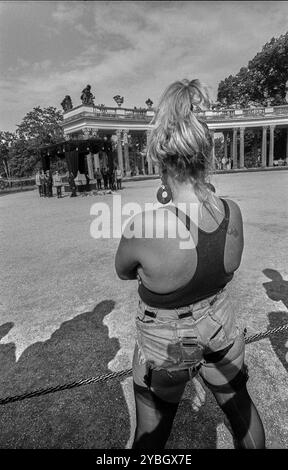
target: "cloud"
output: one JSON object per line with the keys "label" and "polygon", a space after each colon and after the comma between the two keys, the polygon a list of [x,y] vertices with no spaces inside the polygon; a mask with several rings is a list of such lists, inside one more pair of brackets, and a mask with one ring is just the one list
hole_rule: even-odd
{"label": "cloud", "polygon": [[72,25],[78,22],[82,16],[85,10],[85,6],[82,2],[69,3],[71,2],[65,3],[61,3],[59,2],[56,7],[56,10],[52,14],[52,19],[61,24],[61,25],[66,24]]}
{"label": "cloud", "polygon": [[7,71],[10,73],[14,73],[22,69],[23,69],[27,68],[30,64],[29,61],[26,60],[22,58],[18,57],[16,61],[16,62],[15,66],[13,66],[9,67]]}
{"label": "cloud", "polygon": [[[64,96],[69,93],[75,106],[80,104],[80,94],[83,87],[90,83],[97,102],[114,106],[113,95],[119,93],[124,96],[126,106],[143,105],[148,96],[156,103],[161,93],[173,80],[184,78],[199,78],[210,87],[212,98],[216,97],[218,83],[228,75],[237,73],[242,65],[246,65],[270,38],[286,32],[288,11],[288,4],[284,2],[191,2],[128,2],[59,2],[51,13],[59,37],[51,50],[48,42],[45,60],[31,60],[33,65],[29,68],[25,63],[26,56],[22,65],[18,60],[17,67],[22,67],[21,82],[16,82],[11,70],[6,75],[7,79],[0,82],[0,92],[8,101],[12,97],[18,105],[16,110],[19,122],[27,111],[38,104],[59,106]],[[8,118],[14,119],[8,105],[3,104]],[[7,80],[11,87],[7,88]]]}
{"label": "cloud", "polygon": [[44,60],[39,62],[34,63],[32,69],[35,72],[40,72],[49,70],[52,64],[51,60],[47,59]]}
{"label": "cloud", "polygon": [[89,39],[93,39],[94,37],[94,36],[93,32],[91,32],[86,28],[85,27],[82,23],[76,23],[75,26],[75,30],[77,31],[85,37]]}

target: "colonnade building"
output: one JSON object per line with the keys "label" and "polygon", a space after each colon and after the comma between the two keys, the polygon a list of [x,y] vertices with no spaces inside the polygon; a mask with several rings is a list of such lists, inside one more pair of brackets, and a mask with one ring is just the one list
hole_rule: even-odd
{"label": "colonnade building", "polygon": [[[129,157],[131,138],[136,136],[140,137],[143,144],[139,151],[142,158],[142,174],[158,174],[158,168],[147,156],[145,152],[145,144],[147,135],[151,129],[151,121],[154,115],[153,107],[128,109],[120,106],[116,107],[111,107],[82,104],[65,112],[62,123],[64,134],[66,140],[81,139],[87,139],[100,134],[106,136],[113,142],[117,151],[117,164],[128,177],[131,173],[131,161]],[[270,107],[257,107],[245,109],[231,109],[209,110],[196,113],[200,118],[205,120],[215,140],[216,133],[221,133],[224,137],[224,157],[231,160],[233,169],[245,168],[245,155],[244,151],[245,139],[245,134],[248,130],[261,135],[260,148],[257,149],[259,156],[259,166],[270,167],[274,165],[274,136],[276,127],[282,129],[285,134],[285,155],[281,155],[283,159],[288,159],[288,105]],[[88,154],[90,173],[102,166],[98,155]],[[214,150],[214,159],[218,160]]]}

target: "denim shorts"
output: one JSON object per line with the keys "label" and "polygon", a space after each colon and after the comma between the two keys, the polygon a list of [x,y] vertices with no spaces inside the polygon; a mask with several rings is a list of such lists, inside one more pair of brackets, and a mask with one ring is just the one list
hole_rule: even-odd
{"label": "denim shorts", "polygon": [[147,375],[147,368],[166,374],[172,377],[186,377],[186,381],[193,377],[199,372],[205,382],[210,388],[227,389],[227,384],[234,380],[238,373],[244,369],[244,355],[245,343],[244,334],[239,332],[236,322],[234,313],[230,303],[226,287],[220,293],[188,306],[172,310],[153,308],[145,304],[140,299],[136,320],[137,339],[133,362],[133,372],[134,382],[140,386],[147,385],[143,377]]}

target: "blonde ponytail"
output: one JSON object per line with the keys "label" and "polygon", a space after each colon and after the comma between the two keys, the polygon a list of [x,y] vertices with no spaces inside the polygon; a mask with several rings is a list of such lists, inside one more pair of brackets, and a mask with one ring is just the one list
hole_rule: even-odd
{"label": "blonde ponytail", "polygon": [[207,88],[201,84],[199,80],[184,80],[173,82],[165,91],[160,100],[159,104],[152,122],[153,128],[148,139],[147,151],[152,160],[156,163],[160,165],[163,170],[167,170],[174,171],[175,175],[180,181],[192,177],[196,180],[202,180],[204,174],[208,172],[211,165],[212,155],[212,139],[207,125],[204,121],[200,121],[195,114],[195,110],[203,110],[209,108],[210,100]]}

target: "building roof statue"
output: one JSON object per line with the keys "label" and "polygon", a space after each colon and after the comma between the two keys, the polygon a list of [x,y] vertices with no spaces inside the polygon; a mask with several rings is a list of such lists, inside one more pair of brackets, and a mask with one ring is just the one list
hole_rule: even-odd
{"label": "building roof statue", "polygon": [[61,103],[62,109],[63,107],[64,112],[66,112],[72,109],[73,109],[72,101],[70,96],[68,95],[67,94]]}
{"label": "building roof statue", "polygon": [[82,102],[82,104],[87,105],[93,105],[94,107],[94,103],[93,101],[95,97],[92,93],[91,90],[91,85],[87,85],[82,91],[82,93],[80,98]]}
{"label": "building roof statue", "polygon": [[124,97],[122,97],[119,95],[115,95],[113,98],[119,107],[121,107],[121,105],[122,105],[124,101]]}
{"label": "building roof statue", "polygon": [[149,97],[145,102],[145,103],[149,109],[151,109],[153,104],[153,102]]}

